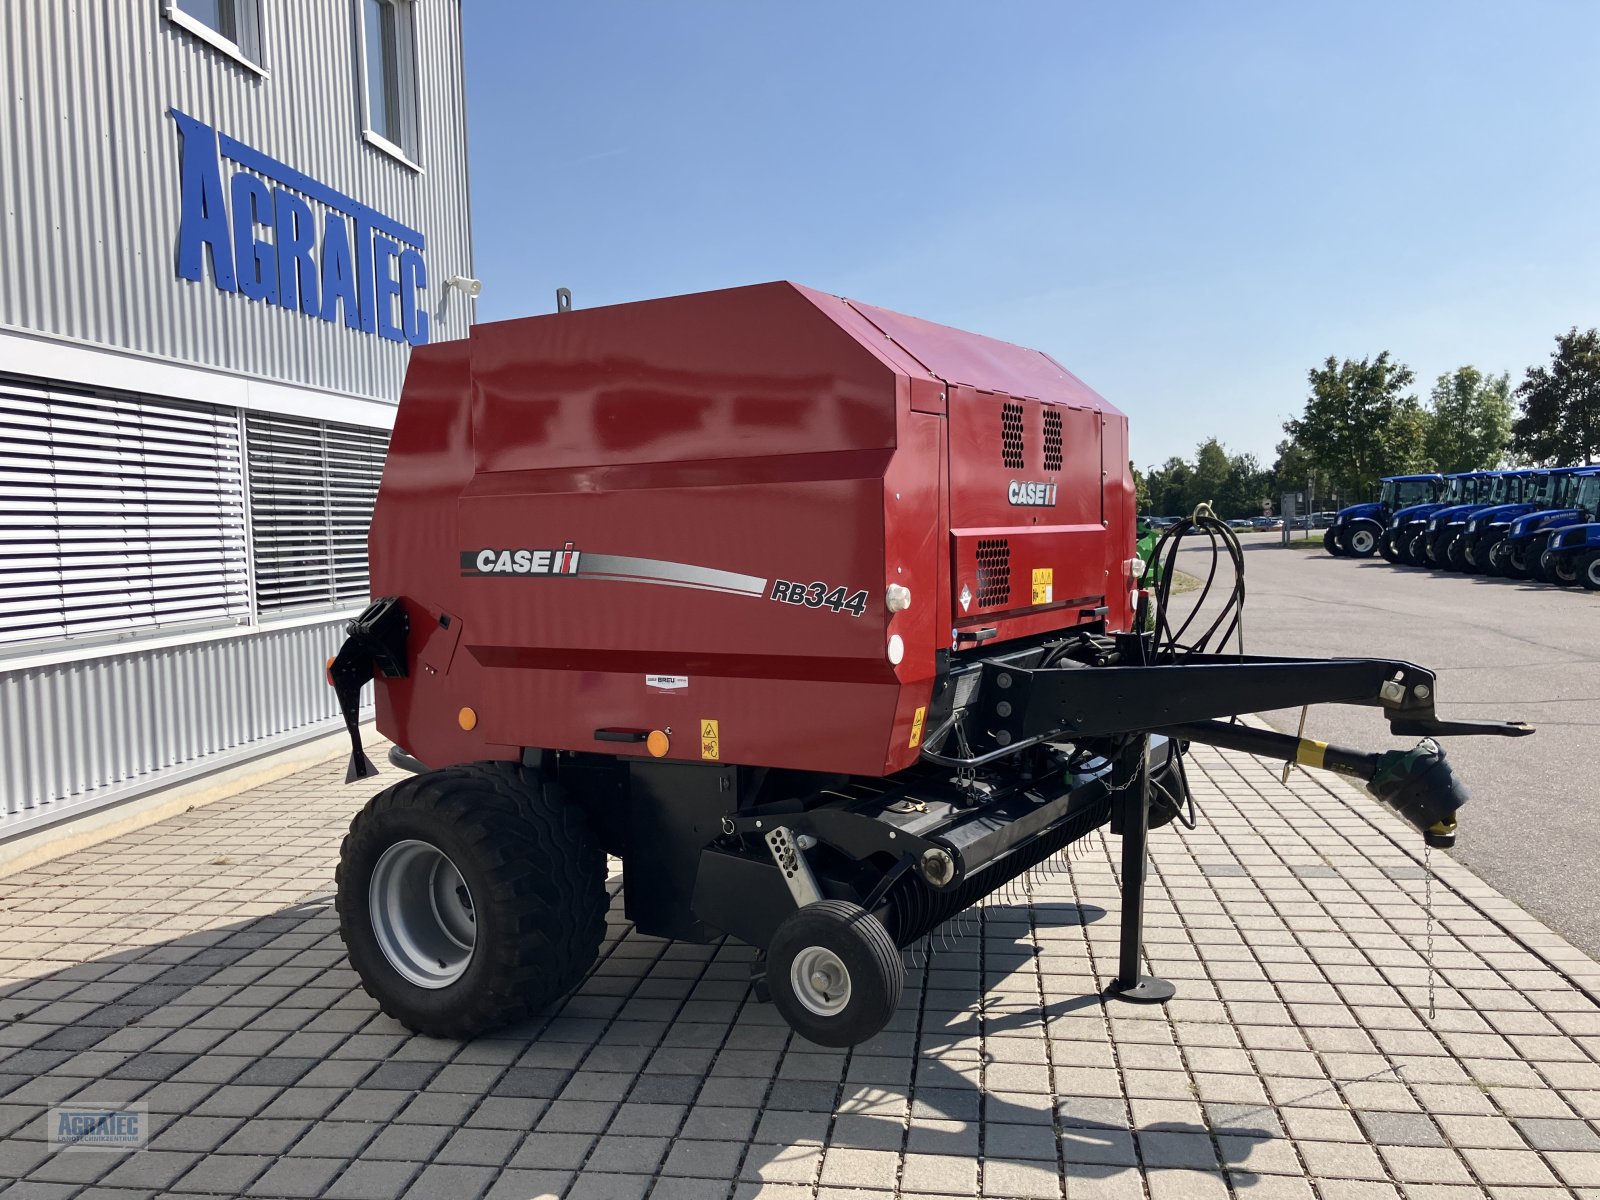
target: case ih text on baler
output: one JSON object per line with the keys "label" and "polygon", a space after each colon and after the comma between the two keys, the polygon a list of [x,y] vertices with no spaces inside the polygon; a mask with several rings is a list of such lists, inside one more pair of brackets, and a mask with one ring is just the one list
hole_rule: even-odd
{"label": "case ih text on baler", "polygon": [[[377,795],[353,821],[339,862],[337,900],[350,961],[382,1009],[421,1033],[466,1037],[532,1014],[579,983],[600,950],[607,907],[605,854],[622,859],[626,915],[642,933],[708,943],[730,935],[758,949],[754,980],[796,1031],[822,1045],[854,1045],[882,1029],[902,996],[903,948],[1103,825],[1122,835],[1122,951],[1115,995],[1156,1001],[1172,988],[1139,972],[1146,829],[1171,821],[1186,800],[1181,750],[1197,741],[1353,775],[1436,845],[1450,845],[1464,794],[1434,736],[1529,733],[1522,725],[1439,721],[1432,673],[1403,661],[1250,658],[1173,636],[1163,594],[1147,622],[1124,416],[1046,355],[787,284],[774,284],[477,326],[468,339],[414,349],[374,515],[370,549],[374,601],[329,668],[352,736],[351,780],[373,774],[356,731],[361,689],[375,678],[378,729],[396,743],[390,759],[417,772]],[[1224,720],[1238,714],[1327,702],[1378,706],[1394,732],[1425,739],[1411,751],[1363,754]]]}

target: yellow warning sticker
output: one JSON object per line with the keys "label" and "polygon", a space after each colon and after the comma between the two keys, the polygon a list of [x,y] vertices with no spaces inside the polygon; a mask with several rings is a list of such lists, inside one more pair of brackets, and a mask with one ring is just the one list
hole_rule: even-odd
{"label": "yellow warning sticker", "polygon": [[717,720],[703,718],[700,722],[700,741],[702,758],[708,760],[719,760],[720,756],[719,743],[719,726]]}
{"label": "yellow warning sticker", "polygon": [[1036,605],[1051,603],[1053,599],[1053,568],[1037,568],[1032,570],[1032,593],[1031,604]]}
{"label": "yellow warning sticker", "polygon": [[926,706],[919,706],[914,713],[910,734],[909,747],[914,749],[919,745],[922,735],[926,710]]}

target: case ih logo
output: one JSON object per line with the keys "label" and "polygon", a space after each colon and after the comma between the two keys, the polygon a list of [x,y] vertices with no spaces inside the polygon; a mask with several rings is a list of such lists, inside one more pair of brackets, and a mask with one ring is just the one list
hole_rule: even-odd
{"label": "case ih logo", "polygon": [[569,541],[563,549],[508,549],[486,548],[476,551],[462,551],[461,556],[462,574],[468,576],[497,575],[577,575],[580,554]]}
{"label": "case ih logo", "polygon": [[1014,481],[1009,484],[1008,495],[1009,503],[1014,506],[1055,507],[1057,484],[1048,482]]}

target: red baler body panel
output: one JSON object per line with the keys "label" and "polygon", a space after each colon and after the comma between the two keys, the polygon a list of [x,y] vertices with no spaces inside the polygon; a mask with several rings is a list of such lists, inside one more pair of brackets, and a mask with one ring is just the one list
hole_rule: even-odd
{"label": "red baler body panel", "polygon": [[[771,284],[476,326],[469,339],[414,350],[370,536],[373,595],[401,595],[410,618],[407,677],[378,682],[378,728],[430,766],[518,755],[526,747],[646,756],[645,743],[610,738],[669,730],[668,758],[884,776],[914,762],[940,651],[960,634],[992,629],[985,651],[1018,637],[1088,624],[1103,605],[1108,628],[1129,628],[1133,505],[1124,416],[1043,354],[785,284]],[[910,589],[910,607],[891,614],[884,598],[891,583]]]}

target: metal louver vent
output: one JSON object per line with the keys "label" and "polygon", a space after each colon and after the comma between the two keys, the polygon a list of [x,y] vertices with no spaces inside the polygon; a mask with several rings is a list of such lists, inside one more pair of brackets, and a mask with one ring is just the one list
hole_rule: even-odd
{"label": "metal louver vent", "polygon": [[1043,466],[1046,471],[1057,472],[1061,469],[1063,461],[1063,422],[1061,412],[1054,410],[1046,410],[1044,414],[1044,445]]}
{"label": "metal louver vent", "polygon": [[264,614],[316,608],[343,607],[365,603],[369,594],[367,535],[389,440],[387,431],[252,412],[247,417],[250,498],[258,611]]}
{"label": "metal louver vent", "polygon": [[980,609],[1008,605],[1011,598],[1011,577],[1009,557],[1009,540],[1004,538],[979,539],[976,553],[977,575],[977,604]]}
{"label": "metal louver vent", "polygon": [[120,634],[195,623],[243,623],[250,618],[238,416],[235,410],[136,395],[45,389],[0,380],[0,647],[47,639]]}
{"label": "metal louver vent", "polygon": [[1024,450],[1023,405],[1006,401],[1002,407],[1002,454],[1004,467],[1020,470],[1024,465]]}

